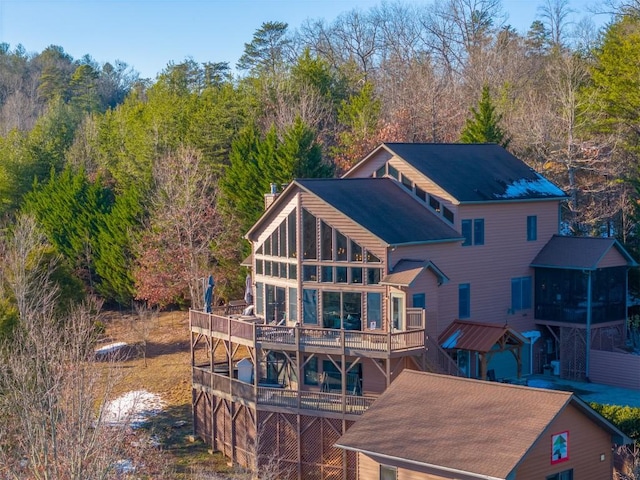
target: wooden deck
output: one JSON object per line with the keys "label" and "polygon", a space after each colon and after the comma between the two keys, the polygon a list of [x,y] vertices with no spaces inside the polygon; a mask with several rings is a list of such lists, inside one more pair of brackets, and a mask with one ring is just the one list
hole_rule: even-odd
{"label": "wooden deck", "polygon": [[425,348],[425,329],[417,329],[393,333],[387,332],[359,331],[330,329],[315,327],[296,327],[265,325],[247,319],[228,317],[191,310],[190,315],[191,331],[249,346],[287,351],[295,351],[325,353],[339,353],[371,357],[381,357],[398,356],[411,353]]}
{"label": "wooden deck", "polygon": [[288,409],[293,411],[308,410],[315,412],[328,412],[342,414],[359,415],[365,412],[377,397],[370,396],[346,395],[332,393],[305,391],[257,386],[243,382],[225,375],[214,373],[207,368],[193,367],[192,372],[192,378],[193,386],[236,401],[241,400],[245,403],[250,403],[258,406],[277,407]]}

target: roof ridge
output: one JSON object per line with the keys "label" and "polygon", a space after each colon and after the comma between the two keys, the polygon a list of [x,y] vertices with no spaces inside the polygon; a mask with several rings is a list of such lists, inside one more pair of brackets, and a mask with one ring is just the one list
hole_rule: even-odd
{"label": "roof ridge", "polygon": [[402,373],[406,375],[407,373],[425,376],[430,376],[440,378],[446,378],[446,380],[472,383],[476,385],[481,385],[485,387],[513,388],[530,391],[532,390],[549,395],[553,394],[569,398],[575,398],[573,392],[568,391],[547,389],[525,385],[521,385],[510,383],[494,382],[471,378],[439,374],[432,372],[424,372],[404,369]]}

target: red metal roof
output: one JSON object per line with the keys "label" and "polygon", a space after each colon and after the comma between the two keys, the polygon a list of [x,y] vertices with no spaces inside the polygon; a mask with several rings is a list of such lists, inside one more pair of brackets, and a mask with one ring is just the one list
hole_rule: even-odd
{"label": "red metal roof", "polygon": [[523,345],[527,341],[519,333],[512,329],[507,325],[500,325],[485,323],[481,323],[459,320],[454,320],[439,337],[439,342],[442,347],[446,349],[459,349],[480,352],[489,352],[504,336],[507,343]]}

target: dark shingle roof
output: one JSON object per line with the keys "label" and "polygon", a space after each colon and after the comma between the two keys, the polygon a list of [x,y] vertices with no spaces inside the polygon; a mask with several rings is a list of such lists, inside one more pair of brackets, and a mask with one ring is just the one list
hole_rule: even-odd
{"label": "dark shingle roof", "polygon": [[393,180],[380,178],[356,178],[352,179],[297,179],[296,183],[341,212],[389,245],[436,242],[459,240],[461,235],[446,224],[422,205]]}
{"label": "dark shingle roof", "polygon": [[407,143],[384,143],[385,147],[433,181],[460,202],[473,202],[536,199],[566,198],[562,190],[497,144],[429,144]]}
{"label": "dark shingle roof", "polygon": [[450,471],[467,472],[483,478],[504,479],[516,468],[520,461],[553,420],[570,402],[613,435],[615,440],[622,443],[631,441],[622,432],[594,412],[570,392],[547,390],[414,371],[404,370],[392,384],[338,441],[337,446],[357,451],[411,461]]}
{"label": "dark shingle roof", "polygon": [[531,263],[531,267],[538,267],[592,270],[598,268],[598,264],[610,249],[614,247],[618,249],[622,255],[627,261],[627,265],[636,267],[636,263],[633,259],[617,240],[613,238],[573,237],[554,235],[542,249]]}

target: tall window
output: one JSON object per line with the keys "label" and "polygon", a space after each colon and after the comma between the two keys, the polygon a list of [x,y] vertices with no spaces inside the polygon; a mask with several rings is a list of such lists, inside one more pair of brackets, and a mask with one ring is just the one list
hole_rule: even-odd
{"label": "tall window", "polygon": [[335,234],[336,252],[336,256],[335,260],[340,261],[348,261],[347,243],[347,239],[345,235],[336,230]]}
{"label": "tall window", "polygon": [[459,312],[458,317],[461,319],[470,317],[470,283],[459,284]]}
{"label": "tall window", "polygon": [[484,228],[484,219],[474,219],[474,245],[484,245],[485,241]]}
{"label": "tall window", "polygon": [[317,230],[316,217],[314,216],[305,209],[304,208],[302,213],[303,221],[303,259],[317,259]]}
{"label": "tall window", "polygon": [[528,216],[527,219],[527,241],[533,241],[537,240],[537,216],[533,215],[534,216]]}
{"label": "tall window", "polygon": [[264,285],[260,282],[256,282],[256,295],[255,304],[256,314],[260,315],[264,313]]}
{"label": "tall window", "polygon": [[397,468],[395,467],[384,465],[380,465],[380,474],[379,476],[380,480],[397,480]]}
{"label": "tall window", "polygon": [[511,307],[513,312],[521,310],[530,309],[532,305],[532,280],[530,276],[525,277],[515,278],[511,279]]}
{"label": "tall window", "polygon": [[461,232],[464,239],[462,246],[468,246],[472,245],[472,220],[461,220]]}
{"label": "tall window", "polygon": [[313,289],[303,289],[303,324],[317,324],[317,290]]}
{"label": "tall window", "polygon": [[296,322],[298,321],[297,312],[297,288],[288,288],[288,315],[289,321]]}
{"label": "tall window", "polygon": [[426,297],[425,293],[420,293],[416,294],[413,294],[412,298],[412,302],[413,308],[426,308]]}
{"label": "tall window", "polygon": [[322,221],[320,222],[321,248],[321,260],[333,260],[333,229],[328,225]]}
{"label": "tall window", "polygon": [[375,292],[370,292],[366,294],[367,296],[367,311],[368,329],[382,329],[382,317],[381,313],[382,307],[382,297],[381,293]]}
{"label": "tall window", "polygon": [[297,239],[296,216],[296,210],[293,210],[288,216],[287,220],[288,226],[288,254],[289,258],[297,258]]}

